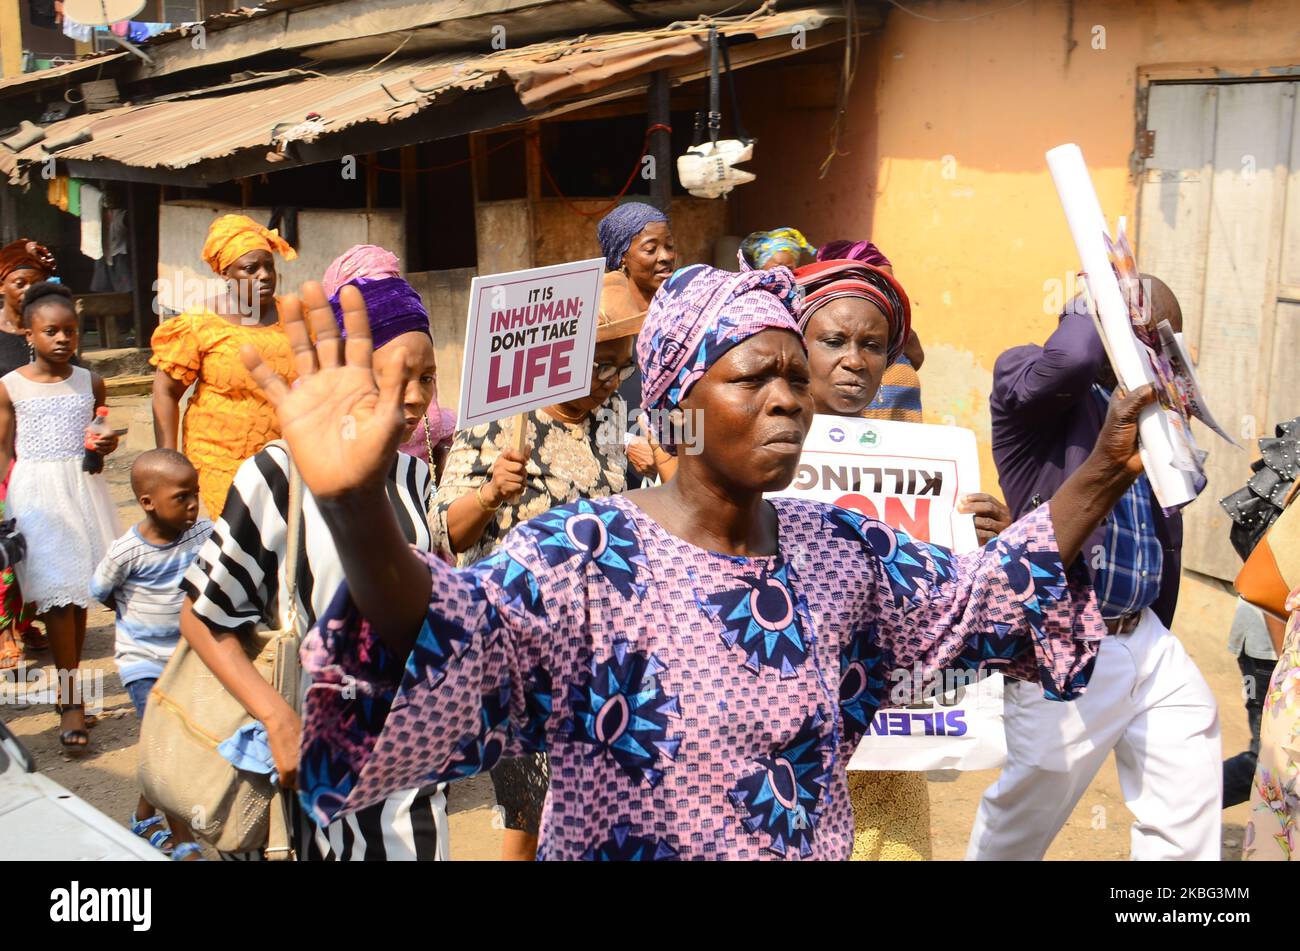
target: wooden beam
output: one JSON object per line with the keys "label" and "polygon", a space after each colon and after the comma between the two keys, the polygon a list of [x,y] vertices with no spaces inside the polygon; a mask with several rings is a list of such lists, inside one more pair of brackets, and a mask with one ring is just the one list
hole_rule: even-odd
{"label": "wooden beam", "polygon": [[[621,117],[631,115],[642,115],[646,113],[646,100],[630,95],[615,101],[575,109],[558,115],[548,117],[547,121],[558,122],[596,120]],[[700,96],[685,96],[674,90],[670,102],[670,112],[693,111],[701,109],[702,100]]]}
{"label": "wooden beam", "polygon": [[75,177],[144,182],[200,187],[313,164],[338,161],[344,156],[379,152],[421,142],[453,137],[480,130],[506,126],[528,119],[530,115],[520,102],[512,87],[502,85],[463,95],[444,104],[427,109],[409,119],[388,123],[366,122],[312,142],[297,142],[293,147],[298,158],[272,164],[265,160],[271,146],[260,146],[232,155],[209,160],[183,169],[141,168],[107,160],[66,160],[67,172]]}
{"label": "wooden beam", "polygon": [[202,187],[208,183],[199,172],[197,167],[179,170],[142,168],[108,160],[65,160],[60,172],[76,178],[85,179],[99,178],[108,180],[194,187]]}
{"label": "wooden beam", "polygon": [[[415,30],[443,35],[440,48],[465,48],[480,40],[484,52],[490,48],[492,26],[503,25],[513,47],[537,32],[532,25],[543,14],[565,12],[578,27],[627,23],[627,17],[596,0],[496,0],[468,4],[461,0],[368,0],[364,3],[336,2],[279,11],[202,34],[202,46],[194,47],[198,34],[180,38],[148,49],[153,64],[135,63],[129,74],[131,81],[154,79],[198,68],[222,65],[269,53],[299,53],[309,58],[331,57],[354,58],[388,54]],[[431,49],[429,42],[406,46],[403,53]],[[599,16],[581,15],[583,10],[600,11]]]}

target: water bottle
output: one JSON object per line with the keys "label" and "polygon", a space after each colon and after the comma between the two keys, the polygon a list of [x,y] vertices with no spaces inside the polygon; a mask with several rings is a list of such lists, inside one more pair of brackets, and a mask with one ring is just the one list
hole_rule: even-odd
{"label": "water bottle", "polygon": [[93,449],[98,438],[111,434],[112,430],[107,419],[109,411],[107,407],[102,406],[97,408],[94,421],[86,427],[86,432],[84,444],[86,450],[83,457],[82,470],[90,474],[98,474],[103,471],[104,457]]}

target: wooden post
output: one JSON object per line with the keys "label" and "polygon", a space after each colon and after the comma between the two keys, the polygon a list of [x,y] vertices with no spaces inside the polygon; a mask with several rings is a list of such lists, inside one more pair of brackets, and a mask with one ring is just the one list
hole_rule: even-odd
{"label": "wooden post", "polygon": [[514,438],[512,443],[512,447],[516,452],[527,455],[528,446],[527,435],[528,430],[527,423],[528,413],[520,413],[515,418],[515,423]]}
{"label": "wooden post", "polygon": [[403,146],[400,151],[400,174],[402,225],[405,241],[402,257],[403,263],[407,272],[425,270],[424,253],[420,224],[417,163],[416,150],[414,146]]}
{"label": "wooden post", "polygon": [[148,348],[160,318],[156,309],[156,290],[158,278],[161,186],[144,183],[128,183],[127,188],[127,217],[128,245],[132,275],[134,345],[138,348]]}
{"label": "wooden post", "polygon": [[377,204],[379,173],[378,165],[379,157],[377,153],[362,157],[365,164],[365,182],[366,208],[368,212],[373,211]]}
{"label": "wooden post", "polygon": [[[663,131],[657,131],[651,135],[650,154],[654,159],[655,174],[651,182],[651,203],[666,214],[671,212],[673,163],[671,135]],[[662,70],[653,73],[648,93],[647,116],[650,124],[671,125],[670,96],[670,80],[668,71]]]}

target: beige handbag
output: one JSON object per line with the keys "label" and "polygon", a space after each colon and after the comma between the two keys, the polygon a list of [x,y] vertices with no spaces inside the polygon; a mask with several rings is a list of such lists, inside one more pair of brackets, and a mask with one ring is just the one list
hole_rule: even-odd
{"label": "beige handbag", "polygon": [[[293,859],[289,833],[289,795],[271,783],[269,776],[237,769],[217,752],[218,745],[254,719],[233,695],[227,690],[183,637],[150,695],[141,727],[138,772],[142,794],[157,808],[188,821],[197,838],[224,852],[264,851],[268,860]],[[281,605],[282,627],[278,630],[258,630],[240,639],[247,654],[259,672],[298,713],[300,694],[298,651],[299,639],[296,593],[302,534],[302,479],[290,456],[290,481],[286,555],[287,603]]]}

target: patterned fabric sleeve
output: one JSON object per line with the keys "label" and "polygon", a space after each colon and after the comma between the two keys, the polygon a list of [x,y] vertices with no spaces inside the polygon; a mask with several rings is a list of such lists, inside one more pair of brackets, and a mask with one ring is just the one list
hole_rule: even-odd
{"label": "patterned fabric sleeve", "polygon": [[201,363],[201,351],[195,325],[195,314],[182,314],[162,322],[153,333],[151,343],[153,352],[150,363],[170,377],[189,386],[197,378]]}
{"label": "patterned fabric sleeve", "polygon": [[468,569],[452,570],[434,556],[420,553],[434,578],[430,606],[413,651],[404,662],[392,655],[372,633],[343,585],[301,648],[304,671],[312,678],[305,700],[299,786],[304,809],[321,825],[376,802],[395,790],[467,777],[492,768],[502,757],[545,750],[545,724],[550,712],[551,679],[540,663],[543,640],[558,641],[565,636],[565,612],[552,608],[544,620],[538,576],[543,563],[533,529],[524,527],[511,533],[496,554]]}
{"label": "patterned fabric sleeve", "polygon": [[[860,541],[873,557],[867,559],[874,610],[854,636],[870,631],[870,648],[891,686],[914,683],[918,669],[924,683],[937,672],[947,670],[995,670],[1015,679],[1039,681],[1048,699],[1071,700],[1084,693],[1105,628],[1083,562],[1077,559],[1068,571],[1062,565],[1046,503],[1020,519],[980,551],[958,556],[939,546],[915,542],[903,532],[848,510],[826,509],[833,536]],[[885,693],[889,706],[911,701]]]}

